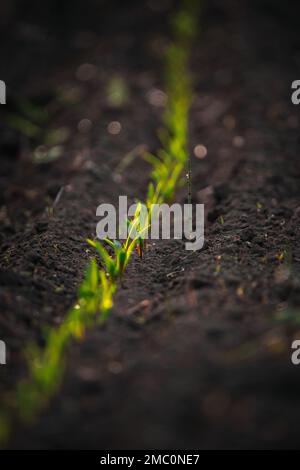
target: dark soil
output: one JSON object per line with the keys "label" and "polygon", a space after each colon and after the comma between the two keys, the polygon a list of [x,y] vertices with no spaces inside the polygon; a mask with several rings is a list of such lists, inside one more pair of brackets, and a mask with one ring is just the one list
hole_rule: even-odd
{"label": "dark soil", "polygon": [[[298,448],[300,432],[299,405],[300,383],[299,368],[291,363],[291,342],[300,338],[299,316],[300,298],[300,250],[298,241],[300,228],[299,112],[290,99],[291,82],[298,78],[299,42],[295,10],[284,8],[280,2],[270,0],[246,2],[213,0],[207,3],[201,19],[202,26],[192,58],[195,94],[191,117],[191,154],[197,144],[204,144],[209,153],[202,161],[193,157],[193,190],[195,202],[206,203],[206,241],[202,251],[188,252],[181,241],[150,242],[144,263],[135,257],[116,296],[114,309],[107,323],[90,330],[82,342],[72,344],[68,352],[67,370],[60,392],[33,427],[16,426],[9,446],[14,449],[123,449]],[[43,86],[42,95],[62,83],[80,85],[84,97],[74,109],[64,109],[57,112],[52,125],[66,125],[72,129],[72,136],[61,159],[44,166],[30,164],[28,144],[3,126],[1,194],[1,294],[0,337],[7,342],[9,353],[8,364],[0,369],[2,392],[9,390],[24,373],[23,348],[32,340],[43,343],[45,325],[59,325],[76,296],[76,290],[90,255],[84,240],[95,232],[97,206],[102,202],[116,202],[119,195],[143,196],[149,170],[139,157],[118,178],[114,170],[125,154],[142,144],[154,152],[158,145],[155,133],[161,121],[162,109],[149,104],[147,97],[153,88],[162,87],[162,45],[168,39],[167,20],[172,4],[161,10],[136,3],[116,14],[117,6],[110,2],[105,19],[93,32],[88,50],[76,49],[70,38],[47,79],[36,63],[31,75]],[[108,79],[117,72],[128,82],[131,97],[125,106],[115,109],[107,104],[104,91]],[[76,67],[90,61],[98,67],[98,75],[88,82],[76,83]],[[81,118],[89,118],[94,124],[91,132],[82,136],[75,128]],[[123,131],[117,136],[110,136],[105,129],[112,120],[121,121]],[[51,216],[45,212],[63,185],[65,189]],[[47,52],[52,59],[61,39],[56,38]],[[28,81],[23,91],[34,96]],[[185,193],[183,189],[176,198],[184,202]]]}

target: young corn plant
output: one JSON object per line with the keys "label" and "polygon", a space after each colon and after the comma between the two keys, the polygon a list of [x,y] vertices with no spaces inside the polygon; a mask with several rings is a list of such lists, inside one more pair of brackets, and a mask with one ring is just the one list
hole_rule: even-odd
{"label": "young corn plant", "polygon": [[188,71],[189,54],[191,43],[196,33],[196,15],[199,4],[196,0],[185,0],[183,8],[173,19],[174,41],[169,47],[166,54],[166,77],[168,105],[164,115],[164,127],[159,133],[162,148],[154,155],[147,152],[144,156],[145,160],[152,166],[151,178],[153,182],[150,183],[148,188],[147,203],[148,208],[153,204],[159,204],[163,202],[169,202],[173,199],[175,190],[181,182],[181,175],[187,167],[186,175],[188,190],[188,203],[191,203],[192,196],[191,185],[191,160],[187,149],[188,135],[188,117],[192,99],[192,88],[191,77]]}
{"label": "young corn plant", "polygon": [[141,206],[140,202],[137,206],[133,219],[127,221],[128,227],[128,235],[126,241],[123,243],[117,240],[111,240],[107,238],[103,241],[113,249],[113,256],[111,256],[106,248],[98,241],[89,239],[87,240],[90,245],[97,250],[106,271],[107,275],[111,281],[115,282],[118,281],[122,281],[124,273],[134,249],[137,246],[139,257],[143,258],[144,239],[144,235],[150,225],[142,221],[141,216]]}
{"label": "young corn plant", "polygon": [[[17,389],[14,401],[13,406],[17,410],[19,415],[26,421],[31,421],[37,411],[45,407],[50,396],[53,394],[60,384],[64,369],[64,351],[72,338],[81,339],[84,335],[85,329],[90,326],[97,320],[101,322],[105,320],[112,306],[112,300],[116,286],[112,283],[108,283],[105,273],[98,268],[96,260],[92,259],[87,270],[83,281],[79,289],[77,302],[69,312],[67,316],[58,329],[50,329],[46,339],[46,346],[43,350],[36,346],[31,346],[26,352],[29,368],[29,378],[20,382]],[[94,316],[99,312],[99,317]]]}

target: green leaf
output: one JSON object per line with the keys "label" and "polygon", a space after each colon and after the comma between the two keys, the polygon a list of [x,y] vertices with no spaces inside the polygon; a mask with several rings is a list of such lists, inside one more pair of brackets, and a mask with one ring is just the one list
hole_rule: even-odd
{"label": "green leaf", "polygon": [[107,271],[112,277],[115,275],[116,265],[115,267],[115,262],[111,257],[105,248],[97,241],[95,241],[88,239],[88,243],[96,249],[105,265]]}

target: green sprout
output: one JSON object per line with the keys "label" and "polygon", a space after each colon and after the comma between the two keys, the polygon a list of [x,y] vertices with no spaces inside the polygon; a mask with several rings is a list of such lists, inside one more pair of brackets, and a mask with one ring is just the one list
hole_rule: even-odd
{"label": "green sprout", "polygon": [[92,259],[89,265],[82,283],[79,289],[77,303],[72,307],[67,316],[58,329],[50,329],[46,339],[46,347],[42,349],[35,345],[30,346],[26,353],[29,371],[29,375],[28,379],[22,380],[18,385],[14,399],[12,401],[12,405],[24,421],[31,421],[38,411],[42,409],[46,406],[49,399],[58,387],[61,381],[63,375],[65,363],[64,358],[64,352],[71,339],[82,339],[86,328],[92,324],[97,318],[95,315],[99,313],[98,321],[102,322],[105,321],[113,305],[113,297],[116,287],[114,283],[109,280],[104,272],[98,268],[96,260]]}
{"label": "green sprout", "polygon": [[107,238],[103,241],[113,249],[113,256],[111,256],[106,248],[98,241],[89,239],[87,240],[90,245],[97,250],[98,253],[103,264],[107,274],[112,281],[122,280],[124,272],[128,264],[133,251],[137,244],[139,255],[142,259],[143,253],[142,249],[145,233],[149,227],[149,224],[142,223],[140,215],[141,209],[141,205],[140,202],[137,206],[133,219],[127,221],[128,227],[128,235],[126,241],[123,243],[117,240],[113,241]]}

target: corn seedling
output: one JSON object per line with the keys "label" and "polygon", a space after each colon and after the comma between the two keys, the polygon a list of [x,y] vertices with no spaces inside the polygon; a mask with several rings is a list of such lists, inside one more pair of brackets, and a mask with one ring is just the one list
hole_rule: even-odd
{"label": "corn seedling", "polygon": [[188,68],[190,45],[196,34],[196,14],[199,2],[189,0],[184,2],[183,8],[173,18],[174,41],[169,47],[166,54],[166,77],[168,104],[164,117],[164,127],[158,134],[163,147],[158,151],[157,156],[149,153],[145,154],[144,158],[152,167],[151,177],[154,183],[149,183],[147,202],[148,207],[154,203],[168,202],[173,199],[175,190],[179,183],[183,171],[187,166],[188,203],[191,203],[191,160],[187,150],[188,134],[188,116],[192,98],[192,83]]}
{"label": "corn seedling", "polygon": [[104,246],[98,241],[87,239],[88,243],[94,248],[96,249],[104,266],[105,270],[111,281],[122,280],[124,272],[127,266],[135,246],[137,246],[140,259],[143,255],[144,239],[144,234],[149,227],[147,224],[142,222],[140,214],[141,210],[141,205],[140,202],[137,206],[133,219],[127,221],[128,229],[128,235],[126,241],[123,243],[117,240],[113,241],[107,238],[103,241],[113,249],[113,256],[111,256]]}
{"label": "corn seedling", "polygon": [[[46,346],[43,350],[36,346],[31,346],[26,352],[29,369],[29,378],[20,382],[16,391],[16,394],[11,405],[25,421],[30,421],[38,411],[45,407],[49,398],[55,391],[60,384],[64,369],[64,351],[72,338],[79,339],[83,337],[86,328],[91,325],[97,320],[101,322],[105,320],[112,307],[113,302],[112,299],[117,285],[108,280],[106,274],[98,268],[96,260],[92,259],[78,293],[78,300],[58,329],[50,329],[46,342]],[[94,316],[98,313],[99,315],[98,319]]]}

